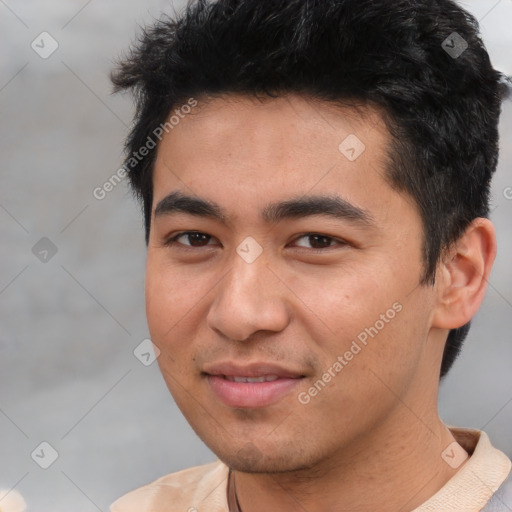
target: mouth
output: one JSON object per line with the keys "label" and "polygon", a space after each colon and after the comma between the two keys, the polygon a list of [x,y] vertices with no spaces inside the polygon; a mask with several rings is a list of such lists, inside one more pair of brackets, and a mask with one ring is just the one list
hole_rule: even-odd
{"label": "mouth", "polygon": [[279,376],[275,375],[266,375],[259,377],[241,377],[226,375],[222,375],[227,381],[242,383],[242,382],[251,383],[271,382],[276,380],[280,378]]}
{"label": "mouth", "polygon": [[203,373],[213,394],[225,405],[235,408],[262,408],[277,403],[298,386],[305,376],[298,371],[286,369],[273,364],[259,363],[241,366],[228,362],[207,367]]}

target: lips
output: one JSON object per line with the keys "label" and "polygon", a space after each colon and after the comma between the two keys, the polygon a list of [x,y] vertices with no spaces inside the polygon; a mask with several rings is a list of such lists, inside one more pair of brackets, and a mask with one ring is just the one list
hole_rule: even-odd
{"label": "lips", "polygon": [[253,383],[260,382],[258,383],[265,382],[271,382],[280,378],[276,375],[266,375],[259,377],[246,377],[232,376],[224,375],[223,377],[229,381],[241,383],[242,382]]}
{"label": "lips", "polygon": [[271,376],[275,376],[279,378],[298,378],[304,376],[300,370],[288,369],[273,363],[257,362],[246,364],[238,364],[231,361],[226,361],[213,364],[205,365],[203,373],[210,375],[222,375],[228,377],[257,378]]}
{"label": "lips", "polygon": [[298,371],[287,369],[271,363],[254,363],[246,365],[238,365],[230,362],[206,366],[203,373],[207,379],[208,384],[214,395],[227,406],[238,408],[262,408],[276,403],[292,391],[300,382],[304,376]]}

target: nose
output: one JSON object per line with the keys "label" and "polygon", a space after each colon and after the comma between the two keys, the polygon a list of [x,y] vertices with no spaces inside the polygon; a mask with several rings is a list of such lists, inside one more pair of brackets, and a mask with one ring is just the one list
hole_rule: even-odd
{"label": "nose", "polygon": [[244,341],[251,338],[253,334],[259,331],[280,332],[288,325],[290,317],[285,298],[286,288],[283,284],[269,268],[265,258],[261,257],[249,264],[235,253],[231,268],[219,282],[216,295],[210,307],[207,317],[207,325],[213,330],[231,340]]}

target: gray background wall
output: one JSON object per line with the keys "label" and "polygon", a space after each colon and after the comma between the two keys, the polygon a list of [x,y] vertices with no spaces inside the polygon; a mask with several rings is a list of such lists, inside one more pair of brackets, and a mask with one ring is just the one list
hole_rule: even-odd
{"label": "gray background wall", "polygon": [[[123,182],[99,201],[91,193],[117,171],[122,157],[122,141],[132,117],[130,98],[110,95],[108,75],[114,60],[135,36],[137,25],[158,17],[163,9],[169,12],[169,2],[154,0],[144,2],[126,1],[0,0],[0,302],[0,488],[20,490],[32,510],[43,512],[108,510],[108,505],[121,494],[166,473],[215,458],[188,427],[168,393],[155,364],[145,367],[132,352],[147,335],[143,299],[145,251],[140,212]],[[512,191],[512,101],[505,105],[501,125],[501,161],[494,184],[492,217],[498,230],[499,254],[484,306],[478,314],[462,356],[441,388],[440,409],[447,423],[486,429],[497,446],[512,456],[512,347],[510,336],[512,325],[512,240],[511,227]],[[495,66],[512,75],[512,38],[509,27],[512,16],[512,0],[483,0],[464,3],[482,22],[482,31]],[[45,60],[30,47],[34,39],[40,52],[50,51],[53,42],[45,36],[37,37],[46,30],[60,46]],[[39,467],[52,462],[53,451],[40,442],[49,442],[59,456],[46,470]]]}

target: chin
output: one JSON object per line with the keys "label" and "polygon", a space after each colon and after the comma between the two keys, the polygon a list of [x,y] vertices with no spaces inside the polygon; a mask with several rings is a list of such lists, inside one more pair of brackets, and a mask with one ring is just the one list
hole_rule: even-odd
{"label": "chin", "polygon": [[219,450],[218,447],[211,447],[222,462],[232,469],[240,472],[257,474],[258,473],[270,474],[275,473],[286,473],[310,469],[314,466],[314,462],[306,460],[308,459],[302,451],[298,451],[295,443],[291,443],[287,448],[282,445],[279,450],[274,447],[266,447],[260,450],[256,445],[249,441],[236,452],[224,450]]}
{"label": "chin", "polygon": [[265,459],[254,463],[245,459],[241,459],[238,457],[232,457],[231,459],[223,461],[227,466],[236,471],[245,473],[256,474],[276,474],[295,473],[299,472],[310,471],[314,467],[309,465],[298,462],[290,461],[290,458],[278,460],[274,459]]}
{"label": "chin", "polygon": [[245,473],[258,474],[276,474],[293,472],[304,468],[297,467],[291,464],[290,461],[280,460],[265,458],[255,462],[248,459],[239,457],[235,455],[227,459],[221,459],[227,466],[236,471]]}

